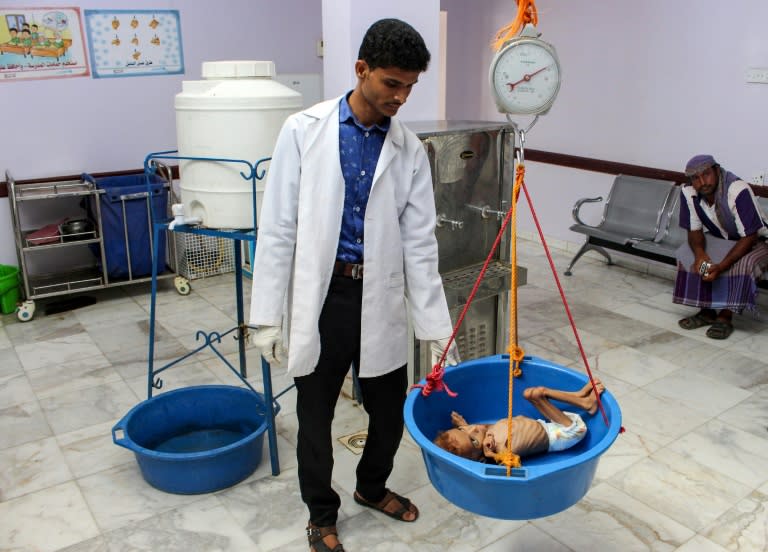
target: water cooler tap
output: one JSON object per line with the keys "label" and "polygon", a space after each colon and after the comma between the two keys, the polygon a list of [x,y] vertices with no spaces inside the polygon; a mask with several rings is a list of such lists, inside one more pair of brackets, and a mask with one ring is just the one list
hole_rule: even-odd
{"label": "water cooler tap", "polygon": [[451,230],[462,229],[464,224],[464,222],[460,220],[453,220],[448,218],[444,213],[440,213],[437,217],[436,226],[441,227],[448,226]]}
{"label": "water cooler tap", "polygon": [[[493,217],[496,217],[497,220],[503,220],[507,214],[507,212],[503,210],[493,210],[489,205],[479,206],[468,204],[467,203],[466,207],[472,210],[480,212],[481,218],[486,219]],[[507,202],[502,202],[502,209],[503,209],[504,205]]]}
{"label": "water cooler tap", "polygon": [[183,225],[200,224],[202,221],[200,217],[185,217],[184,212],[184,205],[180,203],[176,204],[172,204],[171,210],[174,217],[174,220],[169,223],[168,229],[172,231],[174,227],[178,225]]}

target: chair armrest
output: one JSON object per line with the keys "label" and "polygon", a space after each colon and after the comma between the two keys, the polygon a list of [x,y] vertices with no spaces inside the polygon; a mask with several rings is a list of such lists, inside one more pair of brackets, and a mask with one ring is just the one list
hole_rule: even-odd
{"label": "chair armrest", "polygon": [[603,196],[599,196],[594,198],[583,198],[577,201],[574,205],[572,212],[573,219],[579,224],[589,226],[579,218],[579,211],[581,207],[584,203],[591,203],[603,201]]}

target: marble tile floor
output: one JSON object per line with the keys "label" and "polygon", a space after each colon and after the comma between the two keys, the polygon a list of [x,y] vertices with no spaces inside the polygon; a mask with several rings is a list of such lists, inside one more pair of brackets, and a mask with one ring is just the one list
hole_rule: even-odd
{"label": "marble tile floor", "polygon": [[[443,499],[430,485],[417,446],[405,436],[389,486],[413,499],[422,512],[414,524],[398,523],[355,504],[351,497],[357,456],[336,441],[334,483],[343,499],[338,527],[347,551],[655,551],[763,551],[768,549],[768,323],[748,315],[736,317],[736,332],[726,342],[707,339],[702,330],[683,331],[675,321],[693,310],[671,304],[671,279],[653,275],[630,259],[611,267],[588,255],[577,263],[572,277],[560,276],[592,367],[620,401],[626,430],[602,457],[592,488],[579,503],[559,514],[526,522],[494,520],[462,511]],[[146,358],[148,339],[148,286],[138,284],[98,291],[96,305],[47,317],[41,313],[24,325],[11,315],[3,316],[0,331],[0,550],[17,551],[307,551],[304,529],[308,515],[299,497],[294,452],[296,428],[294,394],[283,395],[277,424],[281,474],[272,477],[266,442],[262,462],[254,474],[234,487],[207,495],[183,496],[157,491],[143,481],[132,453],[111,443],[111,426],[146,396]],[[519,263],[528,268],[528,283],[519,290],[520,343],[529,353],[584,370],[547,262],[538,243],[522,240],[518,247]],[[191,296],[178,296],[167,279],[160,282],[156,352],[159,364],[178,358],[195,346],[195,330],[222,331],[234,325],[234,288],[231,274],[193,282]],[[241,384],[212,353],[206,351],[163,373],[164,390],[206,383]],[[355,402],[345,398],[339,401],[333,437],[351,434],[366,427],[365,414]],[[256,354],[249,349],[250,381],[258,388],[262,382]],[[291,383],[283,371],[275,370],[272,383],[279,392]],[[560,274],[573,252],[552,250]],[[227,338],[221,349],[234,361],[235,343]]]}

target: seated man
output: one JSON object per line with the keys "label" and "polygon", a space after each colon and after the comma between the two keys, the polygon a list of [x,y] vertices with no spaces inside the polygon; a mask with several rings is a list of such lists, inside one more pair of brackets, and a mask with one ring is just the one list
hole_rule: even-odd
{"label": "seated man", "polygon": [[[586,425],[578,414],[562,411],[550,401],[555,400],[583,409],[591,415],[597,410],[597,399],[591,384],[587,383],[581,390],[573,392],[556,390],[545,387],[533,387],[525,389],[524,397],[531,402],[542,415],[550,420],[534,419],[521,415],[513,416],[512,433],[512,447],[507,447],[508,427],[506,418],[491,424],[468,424],[460,414],[452,412],[451,418],[454,428],[440,433],[434,441],[440,447],[452,453],[472,460],[483,461],[487,458],[497,461],[502,453],[508,448],[515,454],[522,457],[544,452],[565,450],[575,445],[583,439],[587,431]],[[595,379],[596,391],[601,394],[605,388],[599,379]]]}
{"label": "seated man", "polygon": [[735,175],[721,168],[711,155],[697,155],[687,162],[685,172],[691,182],[681,188],[680,226],[688,231],[688,241],[677,250],[678,269],[672,302],[700,308],[699,312],[678,321],[681,328],[688,330],[710,325],[705,335],[714,339],[727,339],[733,331],[732,318],[734,312],[741,313],[744,308],[756,311],[757,279],[768,267],[768,245],[763,241],[768,235],[763,214],[750,186]]}

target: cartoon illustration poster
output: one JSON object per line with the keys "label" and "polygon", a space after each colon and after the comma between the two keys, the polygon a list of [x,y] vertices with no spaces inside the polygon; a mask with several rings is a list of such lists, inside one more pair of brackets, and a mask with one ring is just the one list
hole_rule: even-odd
{"label": "cartoon illustration poster", "polygon": [[84,14],[94,78],[179,74],[184,74],[183,55],[179,15],[178,10],[93,10],[85,9]]}
{"label": "cartoon illustration poster", "polygon": [[11,82],[15,80],[89,76],[88,62],[85,53],[83,33],[79,8],[4,8],[0,9],[0,82]]}

